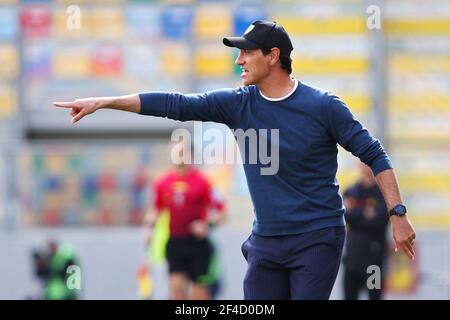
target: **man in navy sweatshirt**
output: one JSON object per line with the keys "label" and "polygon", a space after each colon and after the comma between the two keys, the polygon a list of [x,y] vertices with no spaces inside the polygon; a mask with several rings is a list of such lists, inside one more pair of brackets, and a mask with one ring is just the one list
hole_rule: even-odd
{"label": "man in navy sweatshirt", "polygon": [[338,144],[359,158],[370,167],[381,190],[390,213],[396,250],[401,249],[413,260],[415,232],[406,214],[392,165],[384,149],[354,117],[343,101],[329,92],[310,86],[291,77],[291,58],[292,44],[286,31],[278,23],[267,21],[255,21],[246,31],[242,37],[223,38],[224,45],[241,49],[236,62],[242,69],[243,86],[239,88],[214,90],[201,94],[186,94],[167,92],[150,92],[125,96],[79,99],[72,102],[56,102],[56,106],[70,108],[73,123],[103,107],[184,121],[194,120],[224,123],[233,130],[253,130],[263,137],[270,149],[278,152],[278,167],[272,172],[262,172],[268,165],[260,159],[252,163],[246,158],[262,146],[241,141],[240,149],[245,151],[243,162],[255,214],[252,232],[242,246],[242,252],[248,263],[248,268],[244,281],[244,299],[329,299],[339,268],[345,235],[344,209],[336,177]]}

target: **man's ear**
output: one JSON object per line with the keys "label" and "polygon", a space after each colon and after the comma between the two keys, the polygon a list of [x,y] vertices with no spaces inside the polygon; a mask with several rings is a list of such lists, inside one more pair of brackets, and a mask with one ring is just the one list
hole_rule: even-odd
{"label": "man's ear", "polygon": [[280,49],[276,47],[275,47],[271,49],[271,53],[270,54],[271,58],[270,65],[272,66],[276,64],[280,59]]}

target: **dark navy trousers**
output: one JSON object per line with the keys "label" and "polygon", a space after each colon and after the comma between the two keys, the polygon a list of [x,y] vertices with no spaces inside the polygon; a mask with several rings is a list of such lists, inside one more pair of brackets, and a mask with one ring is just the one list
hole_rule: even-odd
{"label": "dark navy trousers", "polygon": [[340,264],[345,236],[345,227],[340,226],[326,228],[301,234],[282,236],[260,236],[252,233],[242,245],[242,252],[249,265],[244,280],[244,300],[325,300],[329,298],[336,279]]}

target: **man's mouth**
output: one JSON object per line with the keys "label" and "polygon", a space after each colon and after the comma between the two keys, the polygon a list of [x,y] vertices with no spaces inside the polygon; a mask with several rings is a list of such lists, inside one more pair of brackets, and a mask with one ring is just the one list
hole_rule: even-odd
{"label": "man's mouth", "polygon": [[248,69],[246,69],[242,68],[241,71],[242,69],[241,76],[244,76],[249,72]]}

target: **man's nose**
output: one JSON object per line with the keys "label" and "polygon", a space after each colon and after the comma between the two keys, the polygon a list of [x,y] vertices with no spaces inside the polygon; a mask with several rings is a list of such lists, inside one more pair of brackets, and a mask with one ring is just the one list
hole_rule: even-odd
{"label": "man's nose", "polygon": [[244,61],[243,61],[241,53],[239,53],[239,54],[235,61],[235,64],[239,65],[243,65],[244,63]]}

